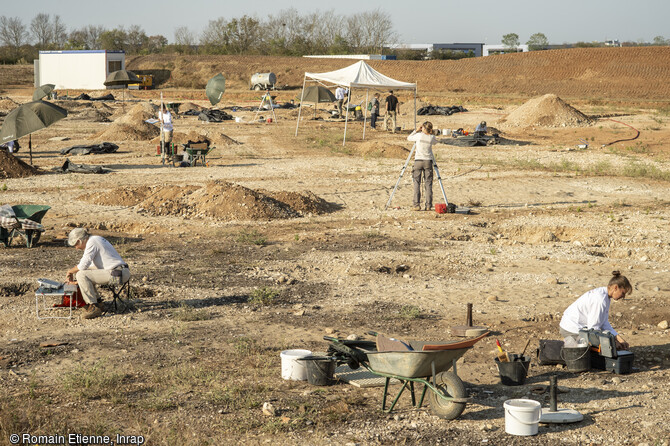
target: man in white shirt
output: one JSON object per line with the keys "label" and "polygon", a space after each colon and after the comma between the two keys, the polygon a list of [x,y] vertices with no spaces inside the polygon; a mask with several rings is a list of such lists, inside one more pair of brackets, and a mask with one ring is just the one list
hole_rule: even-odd
{"label": "man in white shirt", "polygon": [[74,282],[75,277],[83,298],[87,305],[84,309],[83,318],[88,319],[99,317],[102,313],[102,308],[96,285],[103,285],[113,283],[115,279],[118,284],[124,284],[129,280],[130,274],[128,266],[110,243],[101,236],[91,236],[85,228],[74,228],[68,236],[68,244],[84,252],[78,264],[67,271],[66,282]]}
{"label": "man in white shirt", "polygon": [[479,124],[478,124],[475,130],[475,135],[477,136],[481,136],[485,135],[488,131],[487,125],[485,121],[483,121]]}
{"label": "man in white shirt", "polygon": [[158,117],[159,121],[162,121],[162,125],[164,140],[164,147],[168,150],[164,153],[170,154],[170,149],[173,137],[173,127],[171,113],[167,108],[165,104],[162,104],[159,113]]}
{"label": "man in white shirt", "polygon": [[347,89],[344,89],[346,88],[340,86],[336,89],[335,93],[335,97],[337,101],[338,112],[340,117],[343,117],[343,104],[345,96],[347,93]]}

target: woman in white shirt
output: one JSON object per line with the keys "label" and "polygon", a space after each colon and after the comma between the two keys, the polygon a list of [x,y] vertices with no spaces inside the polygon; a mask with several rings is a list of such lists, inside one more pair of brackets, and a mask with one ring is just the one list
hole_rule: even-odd
{"label": "woman in white shirt", "polygon": [[421,179],[423,174],[425,191],[425,210],[430,210],[432,206],[433,163],[434,159],[432,150],[432,146],[436,143],[436,139],[433,133],[433,126],[431,122],[425,121],[418,129],[414,131],[408,136],[407,140],[415,142],[416,146],[415,153],[415,162],[413,168],[413,184],[414,188],[413,199],[413,208],[416,212],[421,210]]}
{"label": "woman in white shirt", "polygon": [[579,298],[566,309],[559,325],[560,334],[565,338],[572,336],[577,337],[580,329],[591,329],[606,330],[610,332],[616,337],[617,349],[627,350],[629,345],[613,328],[609,322],[608,315],[611,300],[617,301],[632,293],[632,287],[627,278],[618,271],[615,271],[607,286],[594,289],[586,293]]}
{"label": "woman in white shirt", "polygon": [[162,121],[162,127],[164,134],[164,142],[167,149],[166,153],[170,153],[170,149],[173,137],[173,130],[172,117],[170,112],[167,108],[165,104],[162,104],[159,113],[158,117],[159,121]]}

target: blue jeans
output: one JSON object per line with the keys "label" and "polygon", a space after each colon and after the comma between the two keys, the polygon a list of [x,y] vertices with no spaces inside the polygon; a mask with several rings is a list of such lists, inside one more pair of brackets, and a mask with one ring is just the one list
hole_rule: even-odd
{"label": "blue jeans", "polygon": [[371,115],[370,122],[371,128],[376,129],[376,122],[378,118],[379,115],[376,113],[372,113]]}

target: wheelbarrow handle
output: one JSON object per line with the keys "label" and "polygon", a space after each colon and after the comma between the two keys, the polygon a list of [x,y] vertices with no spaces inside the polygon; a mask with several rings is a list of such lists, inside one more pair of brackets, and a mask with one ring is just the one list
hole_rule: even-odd
{"label": "wheelbarrow handle", "polygon": [[367,334],[372,336],[376,336],[374,337],[378,336],[378,333],[374,331],[367,331]]}

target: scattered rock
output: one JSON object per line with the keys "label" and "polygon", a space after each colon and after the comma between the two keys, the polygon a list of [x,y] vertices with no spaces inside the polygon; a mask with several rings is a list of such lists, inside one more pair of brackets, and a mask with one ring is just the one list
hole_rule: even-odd
{"label": "scattered rock", "polygon": [[664,329],[664,330],[668,328],[668,322],[667,320],[663,320],[657,325],[659,329]]}
{"label": "scattered rock", "polygon": [[276,410],[272,404],[268,402],[264,402],[262,408],[262,413],[267,416],[276,416],[277,414]]}

